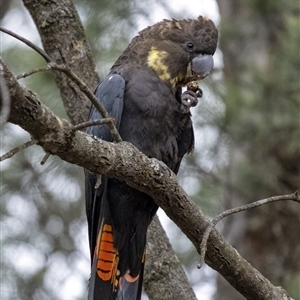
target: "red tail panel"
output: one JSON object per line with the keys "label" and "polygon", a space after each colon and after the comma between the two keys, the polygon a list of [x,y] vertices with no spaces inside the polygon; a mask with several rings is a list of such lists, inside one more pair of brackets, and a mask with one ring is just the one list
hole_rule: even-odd
{"label": "red tail panel", "polygon": [[117,278],[119,274],[118,268],[119,256],[118,251],[115,249],[112,229],[112,225],[104,224],[103,227],[101,226],[97,240],[95,251],[95,258],[97,261],[97,273],[98,277],[105,281],[110,280],[115,290],[119,282]]}

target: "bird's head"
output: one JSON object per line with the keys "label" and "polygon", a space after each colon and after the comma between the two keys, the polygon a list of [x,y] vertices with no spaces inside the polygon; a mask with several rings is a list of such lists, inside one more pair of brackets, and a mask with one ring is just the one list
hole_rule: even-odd
{"label": "bird's head", "polygon": [[202,79],[208,75],[213,67],[213,55],[217,46],[218,32],[213,22],[207,18],[200,16],[196,19],[173,20],[164,20],[142,30],[137,37],[135,37],[124,52],[120,57],[114,66],[120,65],[126,63],[134,64],[138,66],[147,67],[154,70],[161,80],[169,82],[174,87],[184,86],[190,81]]}

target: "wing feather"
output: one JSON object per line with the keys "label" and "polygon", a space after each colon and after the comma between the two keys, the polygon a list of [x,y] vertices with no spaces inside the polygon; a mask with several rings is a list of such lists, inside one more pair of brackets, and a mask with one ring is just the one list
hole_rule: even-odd
{"label": "wing feather", "polygon": [[[95,190],[95,186],[98,176],[87,171],[85,172],[86,192],[86,209],[88,221],[90,250],[92,267],[90,283],[89,284],[89,295],[88,299],[115,299],[117,282],[119,277],[117,270],[118,266],[118,253],[114,246],[113,241],[112,221],[108,207],[107,194],[107,184],[108,180],[106,176],[102,176],[100,186]],[[110,117],[114,118],[116,127],[119,131],[124,103],[125,79],[116,73],[105,78],[98,86],[95,91],[95,95],[99,101],[107,111]],[[106,125],[97,125],[88,128],[85,132],[107,141],[112,141],[111,133]],[[95,120],[103,118],[93,105],[90,111],[89,120]]]}

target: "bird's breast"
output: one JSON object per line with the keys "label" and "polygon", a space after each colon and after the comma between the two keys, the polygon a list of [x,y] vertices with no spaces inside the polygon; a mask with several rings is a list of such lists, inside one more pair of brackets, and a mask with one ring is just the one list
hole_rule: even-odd
{"label": "bird's breast", "polygon": [[[177,163],[178,145],[178,138],[182,130],[181,125],[183,120],[178,120],[178,108],[180,104],[176,100],[174,92],[168,85],[154,77],[146,74],[137,73],[132,75],[126,84],[124,99],[124,106],[120,128],[120,133],[123,139],[130,142],[149,157],[154,157],[165,162],[171,168]],[[187,113],[186,118],[191,118]]]}

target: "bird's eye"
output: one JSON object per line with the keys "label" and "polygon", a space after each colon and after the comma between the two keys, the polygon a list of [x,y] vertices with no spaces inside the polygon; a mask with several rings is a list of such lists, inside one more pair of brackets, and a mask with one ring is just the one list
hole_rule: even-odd
{"label": "bird's eye", "polygon": [[193,49],[195,48],[194,43],[191,42],[187,42],[186,45],[186,49],[189,51],[195,50]]}

